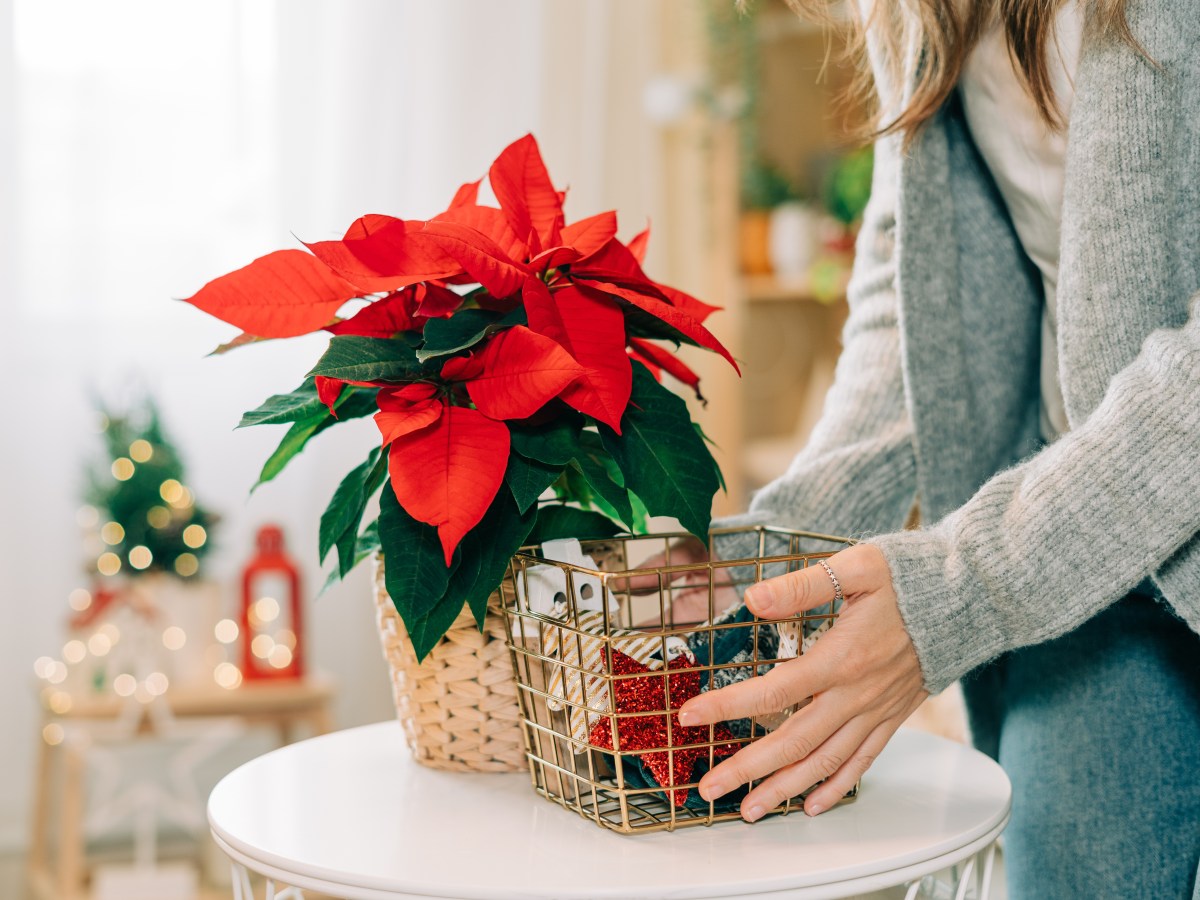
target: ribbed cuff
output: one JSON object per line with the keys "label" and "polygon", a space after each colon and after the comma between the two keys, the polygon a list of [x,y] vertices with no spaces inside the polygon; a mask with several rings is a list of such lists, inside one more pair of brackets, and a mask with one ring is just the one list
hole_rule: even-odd
{"label": "ribbed cuff", "polygon": [[945,538],[933,531],[916,530],[900,532],[874,537],[866,541],[881,550],[889,567],[902,618],[917,653],[926,689],[932,694],[943,690],[963,675],[1007,649],[1002,633],[997,626],[993,612],[985,597],[969,595],[952,587],[948,572],[948,553]]}

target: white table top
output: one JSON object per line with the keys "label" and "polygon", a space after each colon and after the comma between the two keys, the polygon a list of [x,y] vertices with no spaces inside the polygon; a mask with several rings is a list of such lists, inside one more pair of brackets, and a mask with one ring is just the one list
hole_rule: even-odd
{"label": "white table top", "polygon": [[430,770],[413,762],[397,722],[386,722],[314,738],[273,751],[238,768],[220,782],[209,797],[208,816],[215,839],[237,862],[286,883],[348,898],[447,897],[481,900],[740,897],[815,898],[839,897],[904,882],[964,858],[991,843],[1008,822],[1010,783],[997,764],[976,751],[925,733],[901,729],[865,777],[859,799],[812,819],[800,814],[769,817],[751,826],[738,821],[643,835],[619,836],[549,802],[533,792],[528,775],[461,775]]}

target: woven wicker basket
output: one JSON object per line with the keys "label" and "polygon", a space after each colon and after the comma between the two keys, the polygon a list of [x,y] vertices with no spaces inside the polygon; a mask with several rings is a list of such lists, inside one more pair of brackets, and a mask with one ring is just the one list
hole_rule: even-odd
{"label": "woven wicker basket", "polygon": [[483,634],[472,615],[465,607],[444,637],[422,663],[418,663],[412,644],[384,586],[383,561],[376,564],[376,603],[382,646],[390,669],[395,705],[408,742],[417,761],[433,768],[462,772],[514,772],[527,770],[526,751],[510,653],[506,645],[506,627],[496,594],[491,600]]}

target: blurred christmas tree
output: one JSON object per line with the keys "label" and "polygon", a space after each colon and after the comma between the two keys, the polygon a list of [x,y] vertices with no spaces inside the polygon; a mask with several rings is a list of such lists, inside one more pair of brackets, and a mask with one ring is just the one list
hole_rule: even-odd
{"label": "blurred christmas tree", "polygon": [[187,579],[196,575],[209,544],[209,531],[215,517],[196,504],[193,494],[184,482],[184,466],[175,448],[164,435],[158,412],[152,401],[146,399],[142,409],[119,417],[102,408],[102,432],[108,456],[104,464],[89,474],[88,502],[96,509],[103,550],[95,561],[95,571],[104,576],[124,575],[134,577],[147,572],[167,572]]}

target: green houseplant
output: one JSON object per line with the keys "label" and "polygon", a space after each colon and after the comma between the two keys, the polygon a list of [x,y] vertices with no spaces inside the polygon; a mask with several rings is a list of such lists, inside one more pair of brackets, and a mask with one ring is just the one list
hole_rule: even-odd
{"label": "green houseplant", "polygon": [[[259,477],[270,481],[317,434],[350,418],[374,415],[382,439],[340,483],[320,521],[320,554],[337,553],[333,578],[343,577],[365,557],[382,554],[388,591],[420,661],[430,652],[467,604],[482,629],[489,597],[501,581],[513,552],[527,544],[565,536],[591,538],[639,528],[647,514],[674,516],[692,533],[705,538],[720,473],[683,400],[660,382],[664,373],[698,392],[698,378],[672,351],[685,343],[715,351],[737,365],[702,322],[717,308],[649,278],[641,268],[648,232],[620,241],[614,212],[565,223],[562,193],[553,187],[532,135],[507,146],[487,174],[498,207],[479,203],[479,180],[461,186],[446,211],[424,222],[371,214],[356,220],[342,238],[274,252],[207,284],[187,301],[243,331],[222,349],[325,330],[332,335],[327,349],[298,387],[244,414],[241,425],[288,424],[288,430]],[[364,525],[365,510],[378,493],[380,516]]]}

